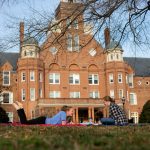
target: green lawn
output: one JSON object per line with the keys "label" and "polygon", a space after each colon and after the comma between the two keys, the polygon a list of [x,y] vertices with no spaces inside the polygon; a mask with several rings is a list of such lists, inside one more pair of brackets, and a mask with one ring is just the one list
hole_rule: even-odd
{"label": "green lawn", "polygon": [[0,150],[56,150],[149,150],[150,144],[150,126],[146,125],[148,126],[140,126],[118,127],[107,127],[97,126],[91,127],[93,126],[85,127],[50,127],[30,126],[19,127],[9,126],[0,126]]}

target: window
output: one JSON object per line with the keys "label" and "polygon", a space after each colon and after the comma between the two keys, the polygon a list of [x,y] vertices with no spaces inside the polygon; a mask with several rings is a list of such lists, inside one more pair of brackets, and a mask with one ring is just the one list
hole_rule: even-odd
{"label": "window", "polygon": [[94,57],[96,54],[97,53],[95,49],[93,48],[89,50],[89,54]]}
{"label": "window", "polygon": [[133,118],[133,121],[136,125],[139,121],[138,120],[138,112],[131,112],[131,118]]}
{"label": "window", "polygon": [[79,37],[80,36],[76,35],[74,37],[74,50],[77,51],[79,50]]}
{"label": "window", "polygon": [[13,122],[13,112],[6,112],[8,116],[9,120],[9,122]]}
{"label": "window", "polygon": [[99,84],[98,75],[96,74],[91,74],[91,76],[90,74],[88,78],[89,84],[95,85],[98,85]]}
{"label": "window", "polygon": [[10,85],[10,72],[3,72],[3,85]]}
{"label": "window", "polygon": [[21,92],[21,100],[24,101],[25,101],[25,89],[22,89]]}
{"label": "window", "polygon": [[116,54],[116,59],[119,60],[119,54]]}
{"label": "window", "polygon": [[35,88],[30,88],[30,100],[33,101],[35,100]]}
{"label": "window", "polygon": [[43,79],[42,78],[42,72],[40,72],[39,75],[39,80],[41,83]]}
{"label": "window", "polygon": [[110,97],[113,98],[114,98],[114,90],[110,90]]}
{"label": "window", "polygon": [[114,60],[114,57],[112,53],[110,56],[110,60]]}
{"label": "window", "polygon": [[60,84],[60,74],[58,73],[50,73],[49,76],[49,83],[52,84]]}
{"label": "window", "polygon": [[118,73],[118,83],[122,83],[122,73]]}
{"label": "window", "polygon": [[13,93],[11,92],[5,92],[3,94],[2,92],[0,99],[1,99],[0,102],[1,100],[3,104],[12,104],[13,102]]}
{"label": "window", "polygon": [[78,19],[74,20],[73,25],[74,29],[78,29],[78,20],[76,20]]}
{"label": "window", "polygon": [[50,51],[54,56],[57,52],[59,50],[55,47],[52,47],[51,46]]}
{"label": "window", "polygon": [[50,91],[49,96],[51,98],[60,98],[60,91]]}
{"label": "window", "polygon": [[68,51],[72,51],[72,35],[70,34],[68,34],[67,39],[67,49]]}
{"label": "window", "polygon": [[66,24],[67,27],[70,28],[71,28],[71,19],[67,19]]}
{"label": "window", "polygon": [[119,98],[123,98],[123,89],[119,89]]}
{"label": "window", "polygon": [[128,77],[128,83],[130,88],[133,88],[133,74],[129,74]]}
{"label": "window", "polygon": [[42,98],[42,88],[40,88],[39,91],[39,97]]}
{"label": "window", "polygon": [[70,92],[70,98],[80,98],[80,92]]}
{"label": "window", "polygon": [[34,71],[30,71],[30,81],[35,81],[35,75]]}
{"label": "window", "polygon": [[25,72],[22,72],[21,75],[21,80],[23,83],[26,79],[26,75]]}
{"label": "window", "polygon": [[69,83],[72,84],[80,84],[80,78],[79,74],[70,74],[69,79]]}
{"label": "window", "polygon": [[113,74],[111,72],[109,75],[109,83],[114,83]]}
{"label": "window", "polygon": [[93,91],[89,93],[89,98],[99,98],[99,92],[97,91]]}
{"label": "window", "polygon": [[131,105],[137,105],[137,97],[135,93],[130,93],[129,96],[129,100]]}

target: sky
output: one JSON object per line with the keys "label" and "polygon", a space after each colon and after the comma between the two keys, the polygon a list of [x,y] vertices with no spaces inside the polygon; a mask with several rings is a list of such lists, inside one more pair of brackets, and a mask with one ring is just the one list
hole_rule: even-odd
{"label": "sky", "polygon": [[[12,17],[14,21],[15,19],[15,25],[19,27],[19,22],[23,20],[25,19],[23,18],[29,18],[35,16],[36,16],[37,11],[39,13],[45,11],[47,13],[54,13],[54,12],[60,1],[61,0],[19,0],[19,3],[15,2],[8,5],[2,6],[0,9],[0,39],[3,39],[1,38],[6,37],[11,34],[14,34],[14,30],[8,27],[8,24],[13,24]],[[124,53],[123,55],[126,57],[146,57],[150,58],[150,49],[145,46],[145,47],[140,48],[132,45],[132,43],[125,42],[122,46]],[[19,47],[13,47],[8,51],[15,52],[19,52]],[[19,28],[17,32],[15,29],[15,32],[19,33]]]}

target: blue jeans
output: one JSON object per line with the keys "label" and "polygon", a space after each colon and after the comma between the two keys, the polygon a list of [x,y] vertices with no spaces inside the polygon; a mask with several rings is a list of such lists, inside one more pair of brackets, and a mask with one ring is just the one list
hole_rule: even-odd
{"label": "blue jeans", "polygon": [[103,126],[104,125],[115,125],[115,120],[111,118],[101,118],[100,120]]}

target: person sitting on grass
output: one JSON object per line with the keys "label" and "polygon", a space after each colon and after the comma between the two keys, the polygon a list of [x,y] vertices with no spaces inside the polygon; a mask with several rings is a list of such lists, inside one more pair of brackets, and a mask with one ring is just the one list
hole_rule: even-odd
{"label": "person sitting on grass", "polygon": [[127,125],[128,123],[128,119],[126,117],[124,110],[116,104],[115,103],[113,99],[109,96],[106,96],[102,99],[104,99],[104,104],[105,106],[109,106],[109,118],[101,118],[101,120],[100,120],[103,125]]}
{"label": "person sitting on grass", "polygon": [[67,122],[67,118],[68,116],[72,117],[73,115],[73,108],[69,106],[63,106],[60,112],[59,112],[51,118],[44,116],[39,117],[31,120],[27,120],[26,115],[24,111],[22,103],[21,103],[17,101],[14,103],[13,104],[14,107],[17,111],[18,115],[20,119],[21,124],[30,124],[28,125],[35,124],[45,124],[60,125],[65,125],[69,122]]}

